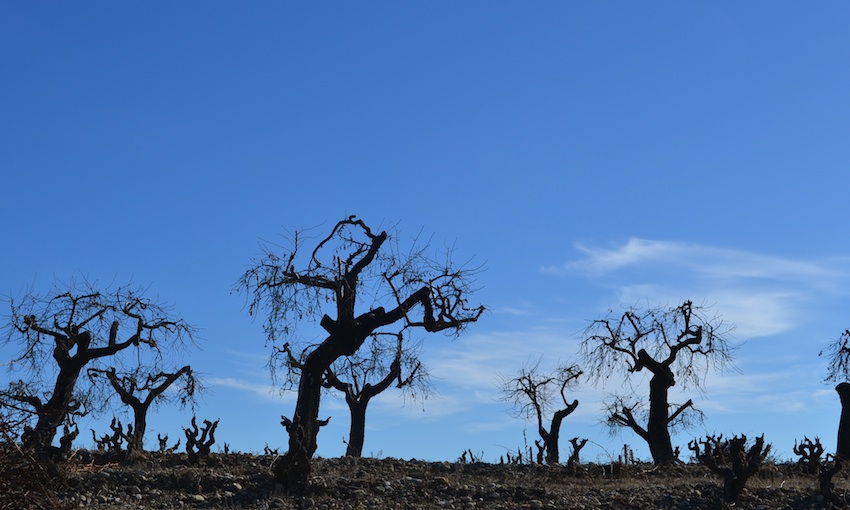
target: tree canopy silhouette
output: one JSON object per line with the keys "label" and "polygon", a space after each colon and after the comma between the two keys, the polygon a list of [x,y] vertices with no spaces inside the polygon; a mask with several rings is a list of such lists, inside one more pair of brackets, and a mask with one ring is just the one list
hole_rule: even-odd
{"label": "tree canopy silhouette", "polygon": [[89,379],[93,381],[100,377],[105,377],[122,402],[131,408],[133,412],[133,425],[127,442],[126,459],[131,459],[142,456],[144,449],[144,436],[146,431],[148,411],[154,404],[167,399],[165,392],[179,381],[183,383],[176,386],[175,395],[182,406],[195,400],[196,390],[200,389],[198,379],[190,366],[187,365],[173,372],[158,371],[153,373],[138,369],[126,374],[118,374],[114,367],[105,370],[100,368],[91,368],[87,371]]}
{"label": "tree canopy silhouette", "polygon": [[636,392],[624,395],[615,395],[608,406],[608,424],[614,427],[628,427],[647,442],[654,462],[658,464],[671,464],[677,459],[672,445],[670,429],[679,426],[687,427],[694,418],[702,417],[690,398],[683,404],[669,403],[669,390],[678,382],[683,389],[691,388],[702,389],[705,375],[710,369],[721,371],[732,365],[733,348],[726,339],[729,329],[719,318],[705,315],[705,309],[686,301],[677,307],[642,310],[632,308],[616,316],[612,310],[607,317],[595,320],[585,331],[581,346],[583,363],[590,377],[600,382],[615,374],[630,375],[645,371],[650,374],[647,416],[640,415],[645,401],[636,399]]}
{"label": "tree canopy silhouette", "polygon": [[[336,223],[327,235],[312,243],[312,249],[307,248],[306,231],[296,231],[292,237],[292,248],[279,256],[276,247],[264,246],[261,254],[237,282],[236,288],[246,294],[249,316],[265,315],[264,330],[274,353],[306,352],[298,370],[284,362],[284,383],[298,386],[298,396],[293,417],[282,420],[289,434],[289,449],[274,466],[275,477],[287,490],[296,491],[304,488],[311,470],[310,460],[317,447],[316,439],[320,425],[319,408],[322,386],[330,367],[341,357],[355,355],[369,337],[389,331],[404,334],[413,328],[434,332],[458,333],[468,324],[478,320],[485,308],[468,303],[476,268],[455,267],[449,251],[439,259],[426,255],[427,247],[415,245],[406,253],[401,253],[386,231],[375,232],[362,220],[352,216]],[[309,340],[296,335],[317,324],[321,328],[324,339]]]}
{"label": "tree canopy silhouette", "polygon": [[[565,363],[560,364],[550,372],[544,373],[540,368],[540,359],[537,362],[522,368],[516,377],[500,377],[500,387],[503,399],[513,403],[515,416],[536,420],[540,441],[535,441],[538,451],[538,462],[542,462],[544,455],[547,464],[556,464],[560,463],[559,448],[560,430],[564,419],[574,412],[578,406],[578,400],[568,401],[567,392],[577,386],[579,378],[583,373],[577,365]],[[548,430],[545,422],[549,417]]]}
{"label": "tree canopy silhouette", "polygon": [[[71,417],[101,409],[103,402],[88,379],[79,377],[84,368],[104,368],[108,366],[146,367],[153,370],[163,363],[163,353],[175,354],[195,341],[195,329],[173,314],[169,308],[145,298],[143,290],[127,286],[102,290],[87,282],[72,281],[67,285],[57,284],[53,290],[44,294],[29,292],[20,301],[10,300],[11,311],[4,341],[21,349],[12,363],[12,370],[22,377],[0,393],[3,407],[26,414],[34,419],[35,425],[28,424],[22,437],[24,445],[41,453],[51,453],[55,448],[52,443],[59,427]],[[133,356],[121,356],[132,350]]]}
{"label": "tree canopy silhouette", "polygon": [[836,459],[839,464],[850,460],[850,385],[847,381],[850,376],[850,330],[846,330],[832,343],[818,354],[827,358],[829,363],[825,380],[833,382],[839,381],[835,388],[839,396],[842,409],[840,416],[837,438]]}

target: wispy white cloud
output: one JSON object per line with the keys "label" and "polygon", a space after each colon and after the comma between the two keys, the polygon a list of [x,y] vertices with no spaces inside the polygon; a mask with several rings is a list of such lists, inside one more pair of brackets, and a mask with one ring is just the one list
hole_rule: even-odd
{"label": "wispy white cloud", "polygon": [[620,247],[612,249],[599,249],[577,244],[577,249],[586,256],[579,260],[566,262],[560,266],[543,267],[544,272],[560,274],[578,271],[590,274],[603,274],[630,267],[660,265],[670,268],[683,268],[708,277],[725,279],[730,278],[749,278],[792,281],[814,281],[826,285],[836,278],[847,278],[847,270],[835,267],[829,262],[813,262],[788,259],[738,250],[714,247],[697,244],[671,241],[658,241],[632,238]]}
{"label": "wispy white cloud", "polygon": [[237,358],[245,363],[249,363],[253,366],[262,366],[266,364],[268,360],[270,350],[260,351],[256,350],[248,351],[237,350],[230,348],[226,348],[221,351],[232,359]]}
{"label": "wispy white cloud", "polygon": [[528,316],[533,314],[535,308],[533,303],[526,299],[522,299],[518,302],[511,305],[505,305],[498,307],[493,310],[493,314],[502,314],[514,316]]}
{"label": "wispy white cloud", "polygon": [[824,295],[837,295],[845,293],[850,276],[850,259],[796,260],[737,250],[681,242],[632,239],[621,246],[608,249],[577,246],[583,257],[560,265],[541,268],[543,272],[555,275],[585,275],[615,289],[616,298],[622,306],[671,304],[688,298],[710,307],[726,321],[735,325],[735,337],[745,339],[778,334],[792,329],[804,322],[812,302]]}
{"label": "wispy white cloud", "polygon": [[531,314],[531,310],[527,308],[523,308],[509,307],[500,307],[495,309],[494,313],[504,314],[516,316],[526,316]]}
{"label": "wispy white cloud", "polygon": [[[425,414],[417,404],[409,404],[402,410],[400,399],[393,403],[387,400],[387,407],[380,410],[397,415],[401,419],[427,420],[432,419],[461,419],[465,430],[490,431],[511,428],[521,429],[524,421],[511,418],[509,412],[511,405],[501,399],[498,381],[500,376],[513,376],[523,365],[543,359],[541,367],[545,369],[561,361],[572,361],[568,355],[577,353],[577,339],[570,335],[540,327],[513,331],[502,331],[465,335],[452,342],[428,346],[424,353],[424,361],[428,365],[438,394],[424,402]],[[582,400],[590,406],[591,399]],[[499,416],[500,420],[494,420],[493,416]],[[593,387],[587,391],[596,392]]]}
{"label": "wispy white cloud", "polygon": [[284,402],[294,401],[294,392],[289,392],[281,393],[280,390],[269,384],[257,383],[234,377],[210,377],[205,379],[205,382],[211,386],[216,386],[244,391],[269,401]]}
{"label": "wispy white cloud", "polygon": [[651,307],[679,303],[687,299],[693,299],[699,305],[708,307],[726,323],[734,326],[733,335],[739,339],[749,339],[777,334],[794,328],[802,320],[804,293],[798,292],[749,288],[744,285],[733,285],[718,287],[691,282],[678,285],[672,282],[661,284],[624,285],[617,292],[617,304],[624,306]]}
{"label": "wispy white cloud", "polygon": [[433,395],[424,401],[415,401],[405,400],[400,391],[388,391],[375,398],[374,402],[370,404],[370,416],[380,417],[379,421],[389,426],[399,421],[426,421],[430,422],[442,420],[450,416],[462,414],[470,409],[475,404],[464,400],[454,393]]}
{"label": "wispy white cloud", "polygon": [[544,356],[548,356],[547,361],[553,364],[559,360],[551,353],[573,353],[577,351],[577,342],[575,338],[554,332],[542,329],[536,330],[496,332],[464,336],[457,341],[434,348],[427,349],[426,354],[431,373],[437,383],[446,380],[470,390],[477,388],[491,388],[487,395],[495,393],[495,380],[499,374],[509,375],[517,371],[523,364],[535,361]]}

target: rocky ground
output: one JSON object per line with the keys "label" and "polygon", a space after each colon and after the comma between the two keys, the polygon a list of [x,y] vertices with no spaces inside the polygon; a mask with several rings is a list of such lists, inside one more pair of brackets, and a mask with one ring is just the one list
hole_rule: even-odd
{"label": "rocky ground", "polygon": [[[393,459],[351,458],[317,459],[308,494],[295,497],[276,490],[269,470],[274,457],[245,454],[215,454],[207,466],[190,468],[182,455],[156,456],[132,466],[99,462],[89,454],[78,454],[68,463],[61,476],[65,480],[50,503],[64,508],[131,509],[213,508],[219,509],[495,509],[725,509],[721,501],[721,484],[717,477],[698,465],[684,465],[662,470],[641,464],[627,466],[586,464],[574,471],[563,466],[517,465],[407,461]],[[823,498],[818,495],[816,476],[803,474],[793,465],[771,465],[748,484],[748,488],[736,508],[753,509],[804,509],[824,507]],[[846,473],[835,478],[838,494],[850,489]],[[23,494],[19,500],[21,508],[34,507]]]}

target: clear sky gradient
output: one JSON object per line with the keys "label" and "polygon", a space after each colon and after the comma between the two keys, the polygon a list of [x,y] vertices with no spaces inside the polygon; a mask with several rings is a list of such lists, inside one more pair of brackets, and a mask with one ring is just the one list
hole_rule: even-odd
{"label": "clear sky gradient", "polygon": [[[459,339],[420,335],[438,395],[422,403],[406,403],[390,391],[370,406],[364,454],[452,461],[468,448],[490,461],[536,437],[533,425],[508,415],[508,405],[499,401],[495,379],[545,355],[545,363],[576,358],[581,329],[612,306],[675,304],[690,298],[735,324],[738,372],[708,376],[705,393],[692,395],[707,416],[705,427],[674,437],[677,445],[705,432],[764,434],[786,458],[796,437],[819,435],[829,450],[834,448],[840,404],[818,352],[850,326],[850,238],[847,234],[847,191],[850,178],[850,4],[843,2],[466,2],[285,2],[271,3],[179,2],[11,2],[0,2],[0,291],[7,298],[80,274],[102,283],[134,281],[201,329],[202,347],[188,361],[205,376],[209,391],[198,406],[199,418],[220,418],[219,441],[239,450],[285,449],[286,435],[278,420],[293,409],[294,395],[271,392],[261,321],[250,321],[232,287],[264,240],[280,242],[295,228],[325,226],[354,213],[376,228],[399,226],[404,244],[421,232],[437,247],[456,246],[456,258],[485,264],[476,298],[491,310]],[[624,383],[610,380],[607,387],[580,386],[578,411],[565,421],[562,435],[590,438],[585,460],[602,460],[626,443],[648,459],[646,446],[628,430],[612,438],[601,424],[601,400]],[[342,400],[326,398],[321,414],[334,417],[319,435],[319,456],[343,455],[349,416]],[[149,427],[149,440],[163,432],[178,437],[191,412],[164,408]]]}

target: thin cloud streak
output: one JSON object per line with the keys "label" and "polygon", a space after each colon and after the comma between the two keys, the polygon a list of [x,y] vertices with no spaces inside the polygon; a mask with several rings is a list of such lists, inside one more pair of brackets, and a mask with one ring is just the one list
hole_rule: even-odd
{"label": "thin cloud streak", "polygon": [[293,392],[286,392],[282,393],[270,384],[255,383],[241,379],[232,377],[213,377],[205,379],[205,382],[211,386],[223,387],[247,392],[266,400],[277,402],[285,402],[294,401]]}
{"label": "thin cloud streak", "polygon": [[697,285],[677,287],[671,284],[665,285],[627,285],[618,290],[617,303],[622,306],[652,307],[662,305],[671,305],[699,297],[696,304],[707,307],[710,312],[717,313],[724,322],[735,327],[731,336],[737,339],[750,339],[774,335],[793,329],[803,320],[801,302],[805,300],[799,293],[777,290],[771,291],[740,287],[713,288],[709,286],[701,287]]}
{"label": "thin cloud streak", "polygon": [[850,260],[837,258],[814,261],[800,261],[736,250],[679,242],[632,239],[617,249],[595,249],[582,246],[576,247],[585,257],[559,265],[541,268],[544,273],[561,276],[584,275],[613,286],[620,306],[654,306],[675,303],[689,298],[709,307],[726,321],[735,325],[735,336],[742,340],[779,334],[794,329],[805,322],[810,312],[809,305],[825,294],[838,296],[845,293],[850,274]]}
{"label": "thin cloud streak", "polygon": [[[457,341],[439,348],[426,351],[429,366],[439,395],[425,403],[428,416],[434,412],[442,418],[452,415],[460,416],[469,415],[485,417],[465,422],[464,428],[469,430],[487,431],[509,429],[513,426],[522,431],[523,425],[531,426],[533,422],[511,417],[511,404],[503,400],[498,385],[499,376],[514,376],[523,365],[542,360],[544,370],[552,367],[559,362],[577,362],[578,339],[573,335],[545,329],[531,328],[524,331],[507,331],[465,336]],[[579,399],[581,403],[578,409],[570,418],[571,423],[597,424],[599,418],[598,414],[604,392],[589,385],[583,385],[567,398]],[[425,418],[420,414],[414,417],[410,410],[397,411],[420,420]],[[496,424],[492,418],[494,414],[506,418]]]}
{"label": "thin cloud streak", "polygon": [[482,389],[489,387],[492,391],[486,393],[495,393],[495,386],[494,382],[499,374],[511,374],[517,371],[523,363],[532,362],[543,356],[551,357],[552,353],[563,354],[567,362],[566,355],[577,352],[578,343],[574,338],[552,332],[540,331],[512,331],[468,336],[444,347],[427,351],[427,363],[435,383],[440,387],[444,381],[467,389],[476,388]]}
{"label": "thin cloud streak", "polygon": [[757,254],[741,250],[726,249],[696,244],[668,241],[657,241],[634,238],[618,249],[594,249],[579,244],[576,248],[586,256],[582,259],[565,263],[561,266],[551,266],[543,268],[543,272],[559,274],[578,271],[594,275],[604,274],[629,267],[656,264],[670,265],[685,268],[709,277],[726,278],[744,278],[814,281],[826,283],[837,278],[847,278],[847,272],[822,263],[807,262]]}

